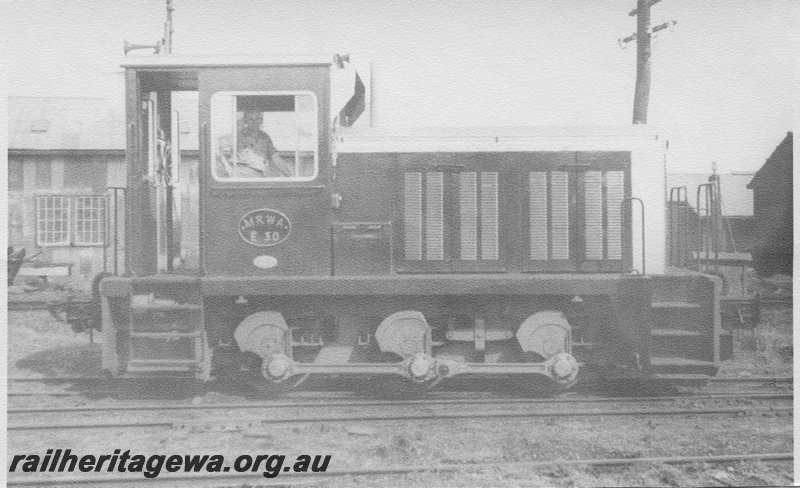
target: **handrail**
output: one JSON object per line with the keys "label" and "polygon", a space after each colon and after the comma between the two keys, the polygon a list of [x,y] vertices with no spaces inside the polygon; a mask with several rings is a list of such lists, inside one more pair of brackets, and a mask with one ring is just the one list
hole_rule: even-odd
{"label": "handrail", "polygon": [[[686,186],[681,186],[679,187],[672,187],[670,190],[670,202],[688,202],[688,194]],[[683,190],[683,195],[685,199],[681,200],[681,190]]]}
{"label": "handrail", "polygon": [[[126,198],[126,187],[106,187],[106,227],[105,231],[106,247],[109,236],[109,232],[110,228],[109,221],[113,221],[113,275],[118,277],[119,247],[119,218],[120,192],[124,205]],[[108,201],[113,197],[113,220],[108,211]],[[103,271],[107,273],[107,254],[104,249],[103,258]]]}
{"label": "handrail", "polygon": [[[687,216],[688,206],[688,191],[686,186],[670,188],[668,212],[669,210],[669,264],[673,266],[684,267],[688,258],[689,252],[688,220]],[[678,204],[677,208],[672,204]]]}
{"label": "handrail", "polygon": [[[137,181],[141,178],[139,164],[141,136],[136,124],[128,123],[127,130],[126,163],[128,168],[127,177],[127,187],[131,188],[133,194],[126,198],[124,216],[125,220],[124,227],[127,236],[134,227],[133,222],[133,215],[135,213],[130,211],[133,203],[140,199],[141,191],[135,184],[131,176],[131,168],[135,168]],[[139,245],[130,245],[132,241],[127,239],[124,248],[124,274],[132,274],[134,260],[138,261],[139,249]]]}
{"label": "handrail", "polygon": [[[696,198],[697,202],[698,223],[697,230],[697,272],[702,271],[702,265],[701,252],[705,248],[705,261],[707,265],[709,263],[712,246],[714,250],[714,262],[715,272],[718,271],[719,248],[717,240],[717,232],[718,216],[715,208],[716,196],[716,182],[711,182],[698,185]],[[708,218],[707,227],[710,229],[708,242],[703,246],[703,226],[700,203],[701,191],[705,189],[704,195],[705,199],[703,210]]]}
{"label": "handrail", "polygon": [[626,231],[626,225],[624,225],[624,210],[625,212],[624,203],[635,200],[640,202],[642,223],[641,227],[642,243],[642,275],[646,275],[645,260],[645,213],[643,201],[637,197],[625,197],[620,204],[620,210],[621,220],[623,223],[621,233],[622,242],[625,243]]}
{"label": "handrail", "polygon": [[[202,193],[206,191],[206,172],[211,170],[211,156],[209,147],[211,138],[208,122],[204,121],[201,125],[199,133],[199,155],[198,174],[199,184]],[[201,238],[198,244],[198,270],[200,275],[204,275],[204,268],[205,240]],[[204,227],[204,199],[200,198],[198,204],[198,235],[203,237]]]}

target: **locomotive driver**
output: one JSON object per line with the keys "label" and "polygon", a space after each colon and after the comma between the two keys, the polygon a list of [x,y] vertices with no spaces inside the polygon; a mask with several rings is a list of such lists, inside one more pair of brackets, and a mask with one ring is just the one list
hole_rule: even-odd
{"label": "locomotive driver", "polygon": [[[241,178],[282,177],[290,177],[295,175],[292,166],[283,160],[276,150],[269,135],[260,129],[264,119],[262,113],[257,111],[245,111],[243,117],[243,123],[237,134],[237,157],[235,175]],[[223,168],[219,173],[229,176],[234,176],[233,165],[229,158],[222,156],[221,161]],[[229,141],[221,141],[220,145],[223,153],[229,152],[229,148],[225,148],[225,142],[230,145]]]}

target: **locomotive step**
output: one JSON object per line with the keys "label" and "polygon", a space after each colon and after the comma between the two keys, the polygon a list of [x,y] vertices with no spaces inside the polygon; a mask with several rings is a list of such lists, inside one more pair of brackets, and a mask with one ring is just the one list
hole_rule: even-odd
{"label": "locomotive step", "polygon": [[183,338],[198,338],[203,336],[203,331],[187,332],[180,332],[172,331],[170,332],[131,332],[129,337],[136,338],[158,338],[168,340]]}
{"label": "locomotive step", "polygon": [[132,359],[127,368],[127,372],[164,372],[168,371],[175,372],[188,372],[197,370],[199,362],[193,359]]}
{"label": "locomotive step", "polygon": [[651,335],[657,337],[669,337],[673,338],[682,337],[700,337],[704,335],[701,332],[697,331],[678,329],[651,329]]}
{"label": "locomotive step", "polygon": [[705,361],[701,360],[676,357],[650,357],[651,368],[656,372],[666,374],[673,373],[696,374],[716,374],[717,366],[711,361]]}
{"label": "locomotive step", "polygon": [[691,386],[702,386],[714,376],[710,374],[679,374],[654,374],[650,376],[654,380],[662,380],[671,382],[676,385]]}
{"label": "locomotive step", "polygon": [[134,359],[130,361],[131,365],[141,366],[142,365],[194,365],[198,364],[198,361],[194,359]]}
{"label": "locomotive step", "polygon": [[686,302],[651,302],[651,308],[655,310],[678,310],[697,309],[701,308],[701,304]]}
{"label": "locomotive step", "polygon": [[662,366],[666,367],[673,366],[714,366],[713,362],[691,359],[676,357],[651,357],[651,365],[656,366]]}
{"label": "locomotive step", "polygon": [[[711,358],[708,348],[712,338],[698,331],[674,329],[655,329],[651,330],[651,356],[658,358],[667,358],[666,363],[675,362],[672,358],[684,358],[689,361],[696,360],[706,360]],[[657,365],[654,361],[652,364]]]}
{"label": "locomotive step", "polygon": [[132,305],[131,310],[136,313],[143,313],[149,311],[161,311],[184,310],[197,310],[202,309],[202,305],[197,304],[175,303],[171,304],[163,303],[156,303],[151,305]]}

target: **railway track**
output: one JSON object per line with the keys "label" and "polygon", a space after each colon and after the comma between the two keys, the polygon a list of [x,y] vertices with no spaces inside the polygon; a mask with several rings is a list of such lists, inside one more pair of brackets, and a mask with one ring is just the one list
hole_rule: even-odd
{"label": "railway track", "polygon": [[[152,432],[157,435],[165,430],[200,439],[208,435],[232,434],[248,436],[283,425],[294,426],[314,423],[340,425],[347,429],[363,424],[371,430],[374,423],[410,422],[433,426],[436,421],[529,421],[549,422],[555,419],[643,418],[662,419],[683,417],[701,419],[792,415],[792,393],[758,391],[727,393],[705,392],[666,396],[622,397],[593,396],[574,390],[554,398],[509,398],[486,392],[459,392],[436,391],[421,399],[391,400],[366,399],[347,392],[317,392],[295,391],[271,401],[242,401],[191,405],[157,404],[96,405],[75,407],[31,408],[13,408],[8,411],[10,439],[55,435],[107,436],[107,432]],[[470,463],[427,466],[403,466],[385,469],[355,469],[324,473],[284,473],[277,479],[267,480],[256,473],[190,473],[179,475],[165,475],[147,482],[160,481],[164,487],[180,484],[214,486],[228,482],[234,484],[257,478],[260,485],[299,486],[335,480],[344,477],[373,479],[427,472],[472,472],[518,466],[527,469],[543,469],[554,466],[624,466],[638,463],[683,464],[698,462],[721,463],[752,460],[785,462],[794,459],[791,453],[774,452],[763,454],[593,459],[558,459],[517,463]],[[9,480],[8,486],[77,486],[105,484],[139,486],[144,479],[130,476],[83,476],[35,480],[24,477]],[[791,377],[782,378],[736,377],[735,382],[761,382],[792,381]],[[277,413],[267,421],[257,410]],[[363,408],[370,409],[361,414],[339,410]],[[320,415],[333,407],[339,415]],[[208,416],[201,412],[232,411]],[[43,418],[57,420],[41,426]],[[441,412],[432,412],[426,407],[442,408]],[[26,396],[36,392],[18,392]],[[19,384],[34,383],[23,379]],[[398,413],[386,414],[388,408]],[[695,402],[701,405],[687,408]]]}
{"label": "railway track", "polygon": [[[9,383],[109,383],[122,381],[143,382],[156,380],[160,381],[165,380],[186,380],[188,377],[167,377],[126,379],[112,378],[105,376],[67,376],[33,377],[18,376],[6,378]],[[793,376],[732,376],[714,377],[704,380],[710,383],[753,382],[778,383],[793,382]]]}
{"label": "railway track", "polygon": [[773,453],[743,454],[729,455],[620,458],[586,459],[557,459],[541,461],[510,462],[500,463],[473,463],[400,466],[380,469],[354,469],[330,471],[322,473],[294,473],[290,471],[281,474],[281,478],[266,481],[257,473],[201,473],[182,475],[166,475],[151,479],[147,479],[131,476],[93,476],[26,479],[9,479],[6,486],[51,486],[105,484],[118,485],[132,483],[136,484],[157,482],[168,483],[209,481],[218,483],[246,478],[259,480],[259,485],[268,486],[294,486],[346,477],[370,477],[405,475],[414,473],[479,471],[489,469],[539,469],[557,466],[607,467],[640,464],[680,464],[703,463],[715,464],[744,461],[793,461],[793,454],[789,452]]}
{"label": "railway track", "polygon": [[[306,407],[300,404],[288,405],[295,409],[289,417],[284,418],[274,415],[266,420],[259,417],[248,419],[241,416],[234,422],[228,422],[217,428],[218,422],[193,423],[185,420],[165,420],[162,414],[157,421],[146,421],[126,422],[115,417],[113,423],[101,422],[42,423],[40,418],[36,424],[12,423],[6,427],[9,432],[18,431],[80,429],[157,428],[223,430],[242,430],[258,425],[275,425],[322,422],[329,423],[406,421],[462,420],[474,419],[519,420],[548,418],[630,416],[720,415],[745,415],[766,414],[773,415],[792,414],[792,405],[764,405],[763,400],[791,400],[791,395],[772,395],[759,398],[763,403],[730,407],[710,406],[701,407],[694,404],[690,409],[682,405],[654,409],[651,403],[645,408],[623,408],[632,403],[629,399],[609,409],[571,409],[563,407],[556,410],[542,409],[540,403],[537,409],[502,411],[497,404],[491,404],[492,410],[470,411],[464,409],[464,404],[455,403],[456,410],[436,412],[399,412],[388,414],[329,415],[325,416],[301,413]],[[150,411],[161,413],[168,411],[175,413],[203,410],[208,410],[207,406],[172,406],[72,407],[45,409],[10,409],[8,415],[53,413],[62,414],[66,413],[89,414],[104,412],[109,416],[118,413]],[[210,406],[215,409],[224,409],[229,412],[242,409],[242,404]],[[329,409],[335,405],[314,404],[309,406]],[[405,405],[399,404],[392,407],[399,410]],[[736,396],[728,399],[740,399],[744,397]],[[648,404],[654,399],[646,397]],[[267,404],[259,408],[270,409]],[[244,404],[247,409],[252,405]],[[429,402],[424,407],[431,407]]]}
{"label": "railway track", "polygon": [[[588,389],[577,388],[560,396],[543,398],[513,396],[483,391],[462,392],[450,391],[430,391],[423,398],[405,399],[387,399],[361,393],[340,391],[333,392],[303,391],[288,392],[268,401],[208,401],[202,396],[214,390],[177,394],[173,389],[167,389],[161,394],[138,394],[142,388],[107,388],[95,384],[93,389],[74,391],[55,391],[49,390],[8,392],[8,398],[38,398],[51,396],[58,398],[79,399],[85,397],[106,397],[138,402],[124,405],[66,406],[49,407],[38,405],[33,408],[14,407],[8,410],[8,414],[23,413],[33,414],[95,412],[152,411],[229,410],[308,408],[346,408],[411,406],[415,405],[442,406],[452,405],[463,406],[489,405],[493,407],[553,404],[591,404],[637,402],[663,403],[696,400],[743,400],[748,399],[758,401],[792,399],[792,394],[783,388],[774,392],[754,391],[736,391],[730,392],[714,390],[675,395],[625,396],[610,397]],[[167,401],[184,400],[190,397],[203,403],[188,405],[174,404],[141,404],[142,400]],[[750,377],[751,381],[775,383],[776,378],[763,379]],[[51,378],[37,378],[33,380],[49,382]],[[791,376],[776,379],[791,382]],[[29,383],[30,378],[12,379]],[[26,405],[21,400],[17,405]],[[232,396],[241,398],[241,394]]]}
{"label": "railway track", "polygon": [[[198,396],[215,390],[204,385],[182,385],[176,388],[168,387],[159,393],[153,385],[166,384],[170,381],[183,381],[187,378],[133,379],[114,380],[101,376],[63,376],[59,377],[8,377],[9,390],[7,394],[7,398],[47,396],[60,397],[97,396],[108,395],[141,399],[164,399],[190,395]],[[793,383],[793,376],[737,376],[712,378],[708,380],[708,384],[761,384],[776,385]],[[365,392],[296,390],[280,394],[281,399],[293,399],[306,398],[310,395],[328,400],[344,397],[365,396]],[[467,391],[461,393],[469,397],[487,398],[487,402],[500,400],[512,401],[508,394],[488,391]],[[36,384],[71,385],[72,389],[68,391],[19,389],[21,385]],[[441,401],[440,395],[457,395],[456,391],[441,390],[425,391],[425,399],[416,401]],[[569,393],[590,393],[596,390],[579,386],[572,389]],[[532,402],[532,398],[512,397],[513,401]],[[145,385],[151,394],[144,398],[140,393]],[[614,401],[604,399],[599,395],[594,395],[594,401]],[[369,396],[380,398],[379,392],[370,392]],[[249,396],[244,392],[232,392],[238,396]],[[655,398],[663,396],[656,393]],[[557,401],[567,401],[561,398]]]}
{"label": "railway track", "polygon": [[793,400],[792,393],[755,393],[706,394],[648,397],[577,397],[541,398],[438,398],[411,400],[370,400],[366,401],[352,400],[310,400],[290,402],[281,401],[265,402],[247,402],[189,405],[137,405],[24,408],[8,408],[7,414],[79,413],[86,412],[166,411],[217,410],[270,409],[299,408],[317,408],[348,407],[352,408],[382,406],[387,407],[422,405],[430,406],[435,405],[489,405],[496,407],[514,405],[594,403],[673,402],[697,400]]}

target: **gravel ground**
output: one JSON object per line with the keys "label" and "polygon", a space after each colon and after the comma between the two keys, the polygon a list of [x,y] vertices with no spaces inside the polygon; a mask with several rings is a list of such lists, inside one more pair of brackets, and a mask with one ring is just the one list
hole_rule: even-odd
{"label": "gravel ground", "polygon": [[[793,417],[779,414],[736,416],[610,417],[514,420],[451,420],[354,423],[324,422],[270,426],[258,425],[263,412],[204,411],[186,415],[186,427],[151,429],[120,428],[108,431],[9,432],[9,460],[14,453],[42,453],[49,448],[71,449],[80,454],[110,454],[116,448],[142,454],[224,454],[229,459],[241,454],[286,454],[288,459],[301,453],[333,455],[329,469],[374,468],[409,465],[425,466],[491,462],[515,464],[458,472],[422,473],[382,477],[340,478],[319,486],[556,486],[560,487],[613,486],[780,486],[793,483],[790,462],[743,462],[723,464],[657,465],[639,464],[626,467],[592,468],[577,466],[529,467],[526,462],[576,459],[738,454],[793,451]],[[100,344],[90,344],[87,335],[74,335],[66,325],[56,322],[46,311],[9,312],[9,376],[100,375]],[[721,375],[791,375],[791,358],[788,362],[784,347],[791,344],[791,310],[766,311],[752,341],[740,335],[734,359],[723,364]],[[9,398],[9,406],[125,404],[127,400],[113,397],[93,398],[81,397]],[[227,393],[207,393],[194,397],[191,389],[175,394],[181,404],[237,400]],[[161,414],[115,416],[95,415],[97,422],[174,417],[168,411]],[[77,417],[12,418],[21,423],[77,421]],[[266,481],[256,473],[252,479],[225,484],[211,483],[203,486],[257,486]],[[41,384],[14,385],[14,390],[41,389]],[[59,385],[49,385],[48,390],[65,389]],[[15,479],[26,479],[34,475],[17,475]]]}

